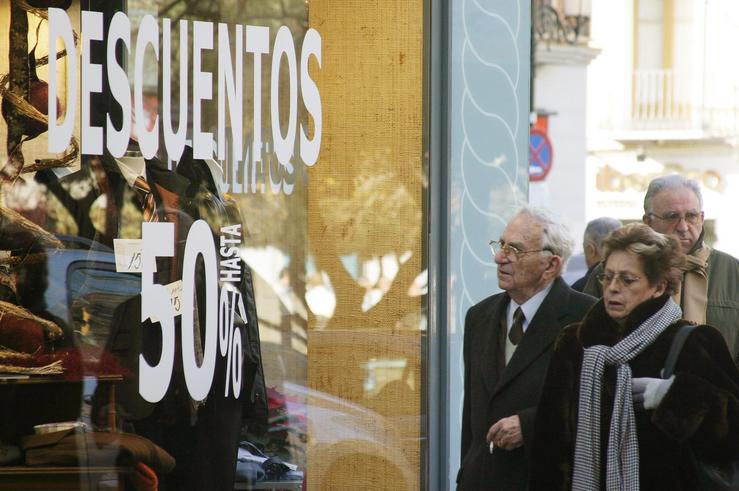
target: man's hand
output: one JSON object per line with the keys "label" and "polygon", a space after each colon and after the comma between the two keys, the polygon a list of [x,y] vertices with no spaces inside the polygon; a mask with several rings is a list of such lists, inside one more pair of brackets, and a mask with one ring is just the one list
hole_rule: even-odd
{"label": "man's hand", "polygon": [[523,445],[523,439],[521,429],[519,415],[514,415],[509,417],[501,419],[491,426],[486,437],[486,441],[495,445],[493,446],[507,450],[512,450]]}

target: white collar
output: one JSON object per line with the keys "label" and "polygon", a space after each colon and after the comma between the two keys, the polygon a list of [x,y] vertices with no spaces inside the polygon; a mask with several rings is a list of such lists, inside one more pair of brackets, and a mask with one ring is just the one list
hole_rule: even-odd
{"label": "white collar", "polygon": [[124,156],[115,159],[116,162],[124,178],[129,186],[132,187],[136,179],[139,177],[146,179],[145,159],[141,156],[129,157]]}
{"label": "white collar", "polygon": [[226,186],[224,181],[224,177],[223,170],[221,166],[218,162],[211,158],[207,159],[203,159],[214,181],[217,192],[220,197],[223,198],[223,193]]}

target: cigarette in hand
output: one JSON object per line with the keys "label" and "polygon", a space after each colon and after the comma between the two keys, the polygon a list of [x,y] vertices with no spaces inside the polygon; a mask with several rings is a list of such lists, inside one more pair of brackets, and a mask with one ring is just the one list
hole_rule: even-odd
{"label": "cigarette in hand", "polygon": [[494,442],[491,441],[489,444],[489,453],[492,454],[495,448]]}

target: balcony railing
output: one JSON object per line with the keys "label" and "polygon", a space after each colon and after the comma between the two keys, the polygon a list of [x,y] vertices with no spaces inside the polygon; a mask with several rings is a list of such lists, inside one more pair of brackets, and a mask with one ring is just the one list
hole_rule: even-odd
{"label": "balcony railing", "polygon": [[636,126],[649,127],[689,127],[692,122],[693,109],[690,79],[677,75],[671,70],[635,70],[633,74],[633,90],[632,121]]}
{"label": "balcony railing", "polygon": [[687,130],[698,132],[707,137],[735,135],[739,129],[739,86],[736,81],[725,76],[707,75],[703,82],[703,87],[695,87],[701,81],[692,74],[677,72],[673,70],[634,70],[632,80],[631,111],[626,120],[626,128],[608,128],[615,130]]}

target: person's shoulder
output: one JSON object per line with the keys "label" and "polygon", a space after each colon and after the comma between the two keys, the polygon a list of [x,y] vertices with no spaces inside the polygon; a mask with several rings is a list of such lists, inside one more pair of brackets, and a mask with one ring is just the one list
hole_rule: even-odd
{"label": "person's shoulder", "polygon": [[597,299],[591,295],[572,289],[571,288],[570,294],[572,301],[576,303],[584,305],[589,306],[596,303]]}
{"label": "person's shoulder", "polygon": [[476,303],[470,308],[475,308],[475,307],[487,305],[493,303],[504,296],[506,293],[505,291],[501,291],[496,293],[492,294]]}
{"label": "person's shoulder", "polygon": [[699,339],[702,343],[710,345],[725,346],[725,342],[721,333],[715,327],[704,324],[694,325],[694,339]]}
{"label": "person's shoulder", "polygon": [[739,287],[739,260],[731,255],[720,250],[712,249],[708,260],[707,269],[709,288],[709,301],[712,295],[714,302],[719,298],[725,300],[730,300],[731,305],[735,305],[736,292]]}
{"label": "person's shoulder", "polygon": [[[737,368],[733,360],[733,355],[729,351],[725,341],[720,331],[710,325],[689,323],[693,325],[694,329],[689,334],[685,340],[685,344],[684,351],[692,353],[696,363],[703,365],[716,363],[735,370]],[[681,320],[666,329],[670,342],[677,334],[678,330],[685,326],[685,321]]]}
{"label": "person's shoulder", "polygon": [[577,352],[578,350],[582,350],[582,344],[579,337],[579,333],[581,325],[581,322],[574,322],[561,329],[555,342],[555,350],[560,353],[567,352]]}
{"label": "person's shoulder", "polygon": [[473,315],[479,312],[486,311],[502,299],[506,292],[498,292],[487,297],[468,308],[467,314],[468,316]]}
{"label": "person's shoulder", "polygon": [[579,320],[596,300],[594,297],[577,291],[571,288],[562,278],[557,278],[550,294],[545,301],[556,305],[558,313],[560,311],[560,316],[571,321]]}
{"label": "person's shoulder", "polygon": [[571,288],[576,291],[582,292],[584,289],[586,285],[589,278],[589,274],[586,274],[572,283]]}
{"label": "person's shoulder", "polygon": [[595,298],[598,298],[603,295],[601,290],[600,285],[597,280],[599,274],[603,273],[603,267],[602,263],[599,263],[594,266],[582,291],[582,292],[591,296]]}
{"label": "person's shoulder", "polygon": [[567,287],[567,296],[568,294],[567,303],[571,306],[576,308],[580,308],[587,309],[598,300],[596,298],[586,293],[581,292],[571,287]]}
{"label": "person's shoulder", "polygon": [[709,258],[709,262],[713,265],[720,265],[720,267],[732,267],[739,269],[739,259],[725,252],[721,251],[717,249],[712,249]]}
{"label": "person's shoulder", "polygon": [[715,328],[706,324],[697,324],[694,322],[680,319],[667,327],[664,331],[664,338],[671,343],[680,330],[689,326],[692,327],[687,336],[686,340],[686,344],[691,345],[712,346],[710,345],[725,346],[721,333]]}

